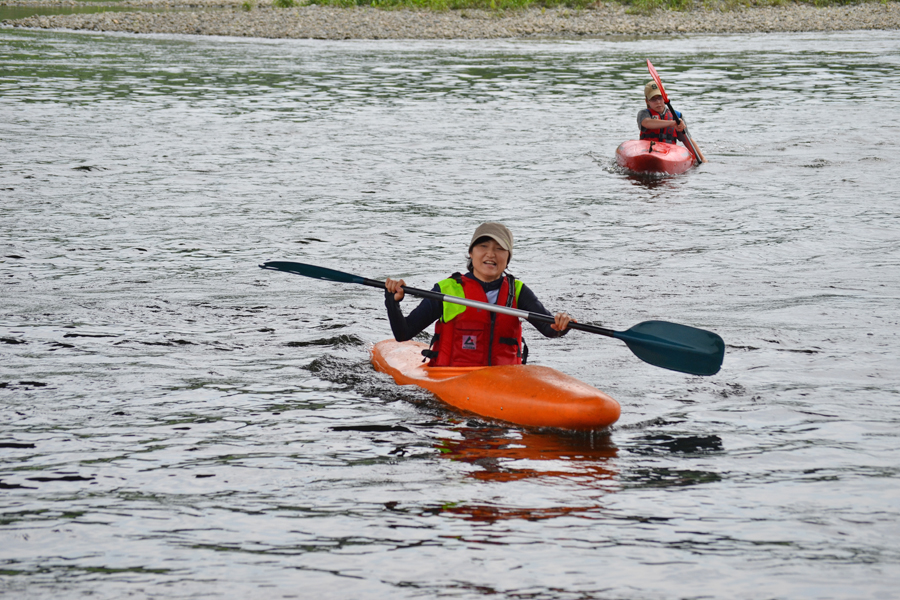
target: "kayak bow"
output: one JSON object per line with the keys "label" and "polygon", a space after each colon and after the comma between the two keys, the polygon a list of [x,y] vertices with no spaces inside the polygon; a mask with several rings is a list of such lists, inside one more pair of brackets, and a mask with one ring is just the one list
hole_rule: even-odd
{"label": "kayak bow", "polygon": [[694,157],[687,148],[673,144],[648,140],[629,140],[621,144],[616,151],[616,159],[619,166],[636,173],[657,173],[680,174],[691,168],[695,163]]}

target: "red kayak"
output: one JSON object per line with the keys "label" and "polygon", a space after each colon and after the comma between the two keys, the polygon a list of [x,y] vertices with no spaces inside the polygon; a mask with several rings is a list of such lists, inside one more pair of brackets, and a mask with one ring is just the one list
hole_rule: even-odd
{"label": "red kayak", "polygon": [[695,158],[687,148],[678,145],[648,140],[629,140],[621,144],[616,151],[617,164],[633,172],[642,173],[662,173],[677,174],[685,172],[695,164]]}

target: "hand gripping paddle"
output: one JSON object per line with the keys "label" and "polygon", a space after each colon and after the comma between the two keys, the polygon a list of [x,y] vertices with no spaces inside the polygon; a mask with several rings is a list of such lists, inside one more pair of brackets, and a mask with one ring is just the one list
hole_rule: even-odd
{"label": "hand gripping paddle", "polygon": [[[619,339],[624,342],[638,358],[652,365],[671,370],[696,375],[713,375],[719,371],[723,362],[725,346],[722,338],[715,333],[684,325],[663,321],[648,321],[637,324],[626,331],[616,331],[592,325],[570,322],[569,328]],[[384,282],[370,279],[331,269],[297,262],[275,261],[259,265],[264,269],[282,271],[322,280],[363,285],[385,290]],[[421,289],[403,286],[404,292],[412,295],[509,315],[535,322],[555,323],[552,316],[472,300]]]}

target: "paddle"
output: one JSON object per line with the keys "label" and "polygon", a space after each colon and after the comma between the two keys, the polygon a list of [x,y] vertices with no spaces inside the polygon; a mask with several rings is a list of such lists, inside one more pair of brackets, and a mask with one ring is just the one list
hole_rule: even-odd
{"label": "paddle", "polygon": [[[666,93],[660,78],[651,62],[647,58],[647,64],[649,72],[656,83],[660,91],[664,101],[675,118],[677,124],[681,122]],[[686,124],[684,132],[689,148],[697,161],[705,163],[707,161],[696,145],[689,133]]]}
{"label": "paddle", "polygon": [[[624,342],[638,358],[652,365],[675,371],[696,375],[713,375],[719,371],[724,357],[724,341],[715,333],[692,327],[664,321],[646,321],[638,324],[626,331],[616,331],[592,325],[570,322],[569,328],[616,338]],[[385,283],[335,270],[297,262],[274,261],[261,264],[260,268],[293,273],[321,280],[358,284],[385,290]],[[404,286],[404,291],[408,294],[514,316],[534,322],[554,323],[554,317],[532,312]]]}

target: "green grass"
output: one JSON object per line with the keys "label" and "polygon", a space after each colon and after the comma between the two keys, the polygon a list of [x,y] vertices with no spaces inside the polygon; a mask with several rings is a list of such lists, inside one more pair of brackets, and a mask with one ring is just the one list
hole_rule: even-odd
{"label": "green grass", "polygon": [[[512,11],[530,8],[545,8],[562,7],[576,9],[587,9],[603,4],[603,0],[274,0],[276,6],[284,7],[312,4],[343,7],[370,6],[385,9],[425,9],[437,11],[469,9],[479,9],[491,11]],[[885,3],[898,0],[808,0],[799,2],[792,0],[618,0],[616,3],[626,6],[629,13],[648,14],[660,9],[683,11],[703,8],[729,10],[746,7],[779,6],[793,4],[802,4],[820,7],[863,3],[869,1]]]}

